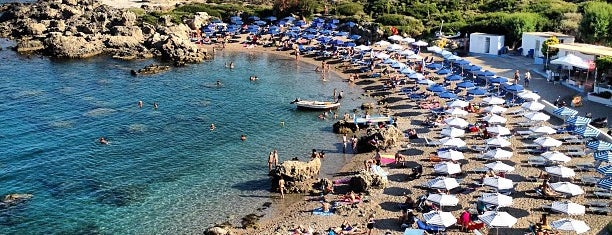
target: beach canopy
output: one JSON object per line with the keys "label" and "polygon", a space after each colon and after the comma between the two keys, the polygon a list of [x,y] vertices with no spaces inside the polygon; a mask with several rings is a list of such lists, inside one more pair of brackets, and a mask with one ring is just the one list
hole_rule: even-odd
{"label": "beach canopy", "polygon": [[[432,85],[436,84],[437,83],[429,79],[423,79],[421,78],[417,83],[419,84]],[[424,76],[423,75],[419,73],[419,74],[416,75]],[[413,75],[415,74],[411,74],[411,76]]]}
{"label": "beach canopy", "polygon": [[550,116],[540,112],[530,112],[523,115],[524,117],[531,121],[537,121],[535,122],[542,121],[546,121],[550,119]]}
{"label": "beach canopy", "polygon": [[467,91],[468,96],[469,95],[478,96],[482,96],[486,94],[486,90],[485,90],[481,88],[474,88],[476,89],[471,89]]}
{"label": "beach canopy", "polygon": [[354,47],[354,49],[362,51],[368,51],[372,49],[371,47],[363,45],[359,45],[359,46]]}
{"label": "beach canopy", "polygon": [[387,50],[390,51],[399,51],[403,49],[404,47],[398,44],[392,44],[388,46],[387,45]]}
{"label": "beach canopy", "polygon": [[594,160],[602,162],[612,162],[612,151],[599,151],[594,153]]}
{"label": "beach canopy", "polygon": [[385,47],[391,44],[390,42],[383,40],[376,42],[374,45],[378,46]]}
{"label": "beach canopy", "polygon": [[457,220],[451,212],[433,211],[423,214],[423,217],[426,223],[429,225],[437,226],[442,227],[448,227],[455,224]]}
{"label": "beach canopy", "polygon": [[606,190],[612,190],[612,178],[606,178],[599,180],[597,184],[597,188],[603,189]]}
{"label": "beach canopy", "polygon": [[443,65],[439,63],[433,63],[429,64],[425,66],[426,68],[435,70],[443,68]]}
{"label": "beach canopy", "polygon": [[539,111],[544,109],[545,105],[536,101],[530,101],[532,102],[527,102],[522,104],[521,107],[528,110],[533,111]]}
{"label": "beach canopy", "polygon": [[[450,149],[452,150],[440,151],[438,151],[438,157],[442,159],[450,160],[454,161],[464,159],[464,157],[463,153],[455,150]],[[450,173],[453,174],[455,173]]]}
{"label": "beach canopy", "polygon": [[572,116],[567,119],[566,120],[566,124],[577,126],[580,126],[589,124],[591,121],[591,119],[589,118],[584,117],[580,116]]}
{"label": "beach canopy", "polygon": [[579,186],[575,184],[568,182],[554,182],[556,183],[551,183],[549,184],[551,189],[557,192],[573,196],[579,195],[584,193],[583,189]]}
{"label": "beach canopy", "polygon": [[478,71],[474,73],[477,76],[495,76],[494,72],[487,70],[483,71]]}
{"label": "beach canopy", "polygon": [[552,166],[550,167],[545,167],[545,171],[551,175],[552,175],[563,178],[570,178],[575,176],[576,175],[573,169],[563,166]]}
{"label": "beach canopy", "polygon": [[505,90],[511,92],[518,92],[524,90],[524,87],[520,85],[516,84],[511,84],[513,85],[508,85],[501,87]]}
{"label": "beach canopy", "polygon": [[579,126],[573,131],[574,133],[583,137],[597,137],[600,133],[600,131],[589,126]]}
{"label": "beach canopy", "polygon": [[459,81],[463,80],[463,77],[459,75],[455,74],[451,74],[453,75],[450,75],[446,77],[445,78],[446,81]]}
{"label": "beach canopy", "polygon": [[558,108],[553,111],[554,114],[562,116],[574,116],[578,114],[578,111],[575,110],[567,107],[560,107],[562,108]]}
{"label": "beach canopy", "polygon": [[507,111],[507,108],[502,107],[497,105],[492,105],[483,109],[484,113],[485,112],[497,114],[503,113]]}
{"label": "beach canopy", "polygon": [[421,40],[415,42],[413,42],[412,45],[417,46],[427,46],[428,44],[428,43]]}
{"label": "beach canopy", "polygon": [[507,159],[512,157],[513,153],[509,151],[499,148],[498,148],[487,151],[483,156],[486,158],[499,160],[502,159]]}
{"label": "beach canopy", "polygon": [[450,162],[442,162],[444,163],[439,163],[435,165],[434,166],[434,172],[442,174],[446,174],[450,175],[457,174],[461,172],[461,169],[460,164],[458,164]]}
{"label": "beach canopy", "polygon": [[590,227],[583,221],[571,219],[563,218],[563,219],[552,221],[550,225],[553,229],[564,231],[572,231],[577,233],[578,234],[584,233],[590,230]]}
{"label": "beach canopy", "polygon": [[448,109],[444,112],[446,113],[455,116],[463,116],[468,115],[468,112],[462,109],[458,108],[454,108],[452,109]]}
{"label": "beach canopy", "polygon": [[[500,161],[496,161],[494,162],[493,162],[485,164],[485,167],[493,171],[500,172],[511,172],[515,170],[515,168],[511,166]],[[503,177],[502,179],[504,179]]]}
{"label": "beach canopy", "polygon": [[466,120],[461,118],[455,117],[451,118],[448,118],[443,121],[448,125],[452,127],[464,128],[468,126],[469,124]]}
{"label": "beach canopy", "polygon": [[512,205],[513,199],[512,197],[499,193],[483,193],[481,197],[478,198],[478,201],[480,201],[486,204],[498,206],[496,207],[506,207]]}
{"label": "beach canopy", "polygon": [[517,221],[517,219],[511,215],[506,212],[494,211],[488,211],[483,214],[477,217],[489,227],[494,228],[509,228],[513,226]]}
{"label": "beach canopy", "polygon": [[469,65],[470,63],[470,62],[464,59],[459,59],[461,60],[456,60],[451,63],[458,65],[459,65],[463,68],[465,65]]}
{"label": "beach canopy", "polygon": [[485,142],[485,144],[489,146],[500,147],[507,147],[513,145],[509,141],[502,137],[499,137],[498,135],[498,137],[486,139]]}
{"label": "beach canopy", "polygon": [[457,95],[451,92],[445,91],[447,92],[441,92],[439,95],[440,98],[447,99],[456,99],[457,97]]}
{"label": "beach canopy", "polygon": [[506,123],[507,119],[498,115],[494,114],[493,115],[487,116],[482,119],[490,124],[501,124]]}
{"label": "beach canopy", "polygon": [[434,85],[427,87],[427,90],[430,91],[437,93],[440,93],[446,91],[446,88],[444,86],[440,85],[436,84],[438,85]]}
{"label": "beach canopy", "polygon": [[465,81],[458,83],[456,86],[460,88],[471,88],[475,87],[475,84],[472,82],[468,81]]}
{"label": "beach canopy", "polygon": [[487,80],[491,83],[495,84],[499,84],[503,83],[508,82],[508,79],[503,77],[492,77],[494,78],[490,78]]}
{"label": "beach canopy", "polygon": [[565,201],[561,202],[560,201],[556,201],[554,202],[553,202],[550,208],[554,211],[561,213],[572,215],[584,215],[585,213],[585,206],[569,201]]}
{"label": "beach canopy", "polygon": [[458,204],[459,200],[456,196],[452,195],[444,194],[429,194],[426,199],[426,200],[431,202],[440,206],[455,206]]}
{"label": "beach canopy", "polygon": [[597,168],[597,172],[607,177],[608,177],[612,176],[612,165],[608,165],[604,166],[601,166]]}
{"label": "beach canopy", "polygon": [[541,156],[550,161],[556,162],[560,162],[565,163],[570,161],[571,159],[570,157],[558,151],[548,151],[543,153],[542,152]]}
{"label": "beach canopy", "polygon": [[513,188],[514,184],[512,180],[506,178],[500,177],[487,177],[483,179],[483,185],[489,186],[494,188],[497,190],[508,190]]}
{"label": "beach canopy", "polygon": [[562,145],[562,142],[553,138],[547,136],[545,137],[540,137],[534,140],[534,144],[535,143],[543,147],[558,147]]}
{"label": "beach canopy", "polygon": [[465,134],[465,130],[453,127],[446,127],[441,130],[441,135],[449,137],[460,137],[464,135]]}
{"label": "beach canopy", "polygon": [[459,147],[457,148],[466,146],[466,143],[462,140],[458,138],[445,137],[446,138],[439,139],[443,146]]}
{"label": "beach canopy", "polygon": [[432,47],[427,47],[427,50],[432,52],[439,53],[442,51],[442,48],[441,48],[437,46],[430,46]]}
{"label": "beach canopy", "polygon": [[526,90],[516,95],[523,99],[528,100],[535,101],[541,98],[540,95],[537,94],[533,92]]}
{"label": "beach canopy", "polygon": [[405,56],[408,56],[416,54],[415,53],[415,52],[409,49],[407,49],[402,51],[398,54]]}
{"label": "beach canopy", "polygon": [[449,105],[448,103],[448,107],[461,107],[459,108],[467,107],[469,104],[469,102],[461,100],[456,100],[452,101]]}
{"label": "beach canopy", "polygon": [[612,143],[606,141],[596,140],[594,141],[590,141],[586,143],[586,147],[597,151],[611,151],[612,149]]}
{"label": "beach canopy", "polygon": [[533,127],[531,127],[528,129],[534,133],[539,134],[553,134],[557,132],[555,129],[549,126],[537,126]]}
{"label": "beach canopy", "polygon": [[459,183],[457,182],[455,178],[439,177],[437,177],[427,182],[426,185],[428,188],[437,189],[441,189],[448,190],[459,187]]}
{"label": "beach canopy", "polygon": [[483,99],[483,103],[484,102],[490,105],[500,105],[505,103],[505,101],[504,99],[492,96],[491,97],[487,97]]}
{"label": "beach canopy", "polygon": [[567,56],[561,57],[557,59],[550,61],[550,64],[557,64],[574,67],[585,69],[589,69],[590,67],[589,62],[588,62],[577,56],[572,54],[568,54]]}
{"label": "beach canopy", "polygon": [[407,37],[402,39],[399,41],[406,43],[411,43],[417,41],[413,38]]}
{"label": "beach canopy", "polygon": [[511,133],[509,129],[505,127],[499,126],[490,126],[485,129],[490,133],[494,133],[498,135],[510,135]]}

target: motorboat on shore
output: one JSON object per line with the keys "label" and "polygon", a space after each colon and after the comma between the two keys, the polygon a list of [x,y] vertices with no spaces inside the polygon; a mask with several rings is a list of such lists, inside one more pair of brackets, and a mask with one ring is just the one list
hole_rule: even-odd
{"label": "motorboat on shore", "polygon": [[318,101],[304,100],[297,99],[293,101],[290,103],[296,105],[298,109],[311,110],[327,110],[336,109],[340,106],[339,102],[322,101]]}

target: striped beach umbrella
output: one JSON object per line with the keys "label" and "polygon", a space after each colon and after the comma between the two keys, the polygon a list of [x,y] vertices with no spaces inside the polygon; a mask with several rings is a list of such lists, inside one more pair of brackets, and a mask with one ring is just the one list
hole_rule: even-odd
{"label": "striped beach umbrella", "polygon": [[579,234],[587,232],[591,228],[583,221],[570,219],[564,218],[565,219],[555,220],[557,221],[552,221],[550,225],[553,229],[564,231],[573,231]]}
{"label": "striped beach umbrella", "polygon": [[589,124],[591,121],[591,119],[589,118],[584,117],[580,116],[572,116],[566,120],[566,123],[570,125],[580,126]]}
{"label": "striped beach umbrella", "polygon": [[428,188],[437,189],[443,189],[448,190],[459,187],[459,183],[457,182],[455,178],[439,177],[437,177],[427,182],[426,185]]}
{"label": "striped beach umbrella", "polygon": [[434,172],[438,173],[451,175],[453,174],[457,174],[461,172],[461,168],[459,164],[454,163],[450,162],[442,162],[444,163],[439,163],[435,165],[434,166]]}
{"label": "striped beach umbrella", "polygon": [[597,168],[597,172],[607,177],[608,177],[612,176],[612,165],[607,165],[605,166],[599,166],[601,167]]}
{"label": "striped beach umbrella", "polygon": [[448,227],[456,223],[456,219],[452,213],[451,212],[433,211],[432,211],[427,213],[423,214],[423,217],[426,223],[429,225],[437,226],[442,227]]}
{"label": "striped beach umbrella", "polygon": [[440,206],[455,206],[458,204],[459,200],[456,196],[447,194],[429,194],[426,200],[431,202]]}
{"label": "striped beach umbrella", "polygon": [[483,193],[481,197],[478,198],[478,201],[480,201],[486,204],[493,205],[500,207],[506,207],[512,205],[513,199],[512,197],[503,194],[497,193]]}
{"label": "striped beach umbrella", "polygon": [[567,107],[564,107],[556,109],[553,112],[554,114],[562,116],[574,116],[578,114],[578,111],[575,110]]}
{"label": "striped beach umbrella", "polygon": [[597,151],[608,151],[612,150],[612,143],[605,141],[597,140],[595,141],[591,141],[587,142],[586,147]]}
{"label": "striped beach umbrella", "polygon": [[487,177],[482,180],[482,184],[488,186],[492,187],[498,190],[505,190],[514,188],[514,181],[513,183],[511,179],[508,179],[500,177]]}
{"label": "striped beach umbrella", "polygon": [[511,215],[506,212],[494,211],[487,211],[482,215],[478,216],[479,219],[489,227],[494,228],[509,228],[513,226],[517,221],[517,219]]}
{"label": "striped beach umbrella", "polygon": [[550,167],[545,167],[545,171],[551,175],[557,176],[563,178],[570,178],[575,176],[576,175],[573,169],[563,166],[552,166]]}
{"label": "striped beach umbrella", "polygon": [[594,154],[594,158],[596,161],[607,162],[612,162],[612,151],[599,151]]}
{"label": "striped beach umbrella", "polygon": [[557,192],[573,196],[584,194],[584,190],[579,186],[575,184],[568,182],[557,182],[553,183],[550,183],[550,188]]}
{"label": "striped beach umbrella", "polygon": [[585,206],[569,201],[559,202],[561,201],[554,201],[551,206],[551,210],[556,211],[560,213],[563,213],[571,215],[581,215],[585,214]]}
{"label": "striped beach umbrella", "polygon": [[588,126],[579,126],[581,127],[577,127],[574,131],[575,134],[580,135],[584,137],[597,137],[600,133],[600,131],[596,129],[592,128]]}
{"label": "striped beach umbrella", "polygon": [[597,184],[597,187],[601,189],[608,190],[612,190],[612,178],[606,178],[599,180]]}

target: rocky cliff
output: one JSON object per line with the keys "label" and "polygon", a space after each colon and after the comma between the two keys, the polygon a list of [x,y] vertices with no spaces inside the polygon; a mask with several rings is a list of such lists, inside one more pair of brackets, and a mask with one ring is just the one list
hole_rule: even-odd
{"label": "rocky cliff", "polygon": [[33,3],[14,3],[2,5],[0,19],[0,37],[10,38],[17,41],[16,51],[23,53],[39,52],[53,57],[66,58],[84,58],[104,54],[109,54],[115,58],[126,59],[150,58],[156,56],[176,64],[197,63],[209,58],[206,52],[192,43],[188,37],[190,28],[184,24],[174,25],[168,22],[155,26],[137,22],[137,16],[132,12],[104,5],[96,0],[52,0]]}

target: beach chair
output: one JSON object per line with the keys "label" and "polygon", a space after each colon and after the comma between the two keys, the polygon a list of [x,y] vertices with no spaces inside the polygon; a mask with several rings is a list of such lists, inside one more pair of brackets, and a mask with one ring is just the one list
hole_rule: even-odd
{"label": "beach chair", "polygon": [[611,198],[612,196],[612,192],[608,191],[594,191],[593,194],[595,197],[600,198]]}
{"label": "beach chair", "polygon": [[583,151],[579,152],[572,152],[564,153],[568,156],[573,157],[582,157],[586,155],[587,155],[587,153]]}
{"label": "beach chair", "polygon": [[527,163],[532,166],[537,167],[548,166],[549,164],[548,162],[545,158],[541,157],[530,157],[527,159]]}
{"label": "beach chair", "polygon": [[433,147],[441,145],[441,142],[440,142],[436,140],[435,141],[431,140],[430,141],[427,137],[423,137],[424,141],[425,141],[424,146]]}
{"label": "beach chair", "polygon": [[595,166],[594,165],[593,163],[578,163],[577,162],[575,171],[589,171],[593,170]]}
{"label": "beach chair", "polygon": [[584,204],[586,205],[584,206],[589,207],[608,207],[610,206],[610,202],[602,201],[590,201]]}
{"label": "beach chair", "polygon": [[586,210],[587,213],[598,214],[608,215],[608,214],[612,213],[612,209],[608,207],[590,207],[586,208]]}

